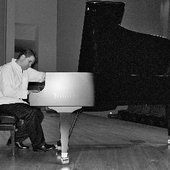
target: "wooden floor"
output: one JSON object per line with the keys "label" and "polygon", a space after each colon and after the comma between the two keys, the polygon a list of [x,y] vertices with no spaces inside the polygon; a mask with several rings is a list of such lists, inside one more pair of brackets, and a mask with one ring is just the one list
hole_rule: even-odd
{"label": "wooden floor", "polygon": [[[170,169],[170,150],[167,146],[167,129],[155,127],[119,120],[110,119],[103,117],[82,113],[79,118],[70,139],[69,153],[70,159],[70,164],[66,166],[56,164],[56,151],[54,150],[47,152],[41,152],[35,153],[30,149],[26,151],[18,150],[14,159],[11,155],[11,149],[5,145],[9,136],[9,132],[0,132],[0,170],[166,170]],[[59,138],[59,132],[58,128],[59,122],[59,116],[55,113],[45,113],[45,118],[43,122],[43,127],[47,143],[55,143]],[[30,141],[26,139],[25,143],[30,145]]]}

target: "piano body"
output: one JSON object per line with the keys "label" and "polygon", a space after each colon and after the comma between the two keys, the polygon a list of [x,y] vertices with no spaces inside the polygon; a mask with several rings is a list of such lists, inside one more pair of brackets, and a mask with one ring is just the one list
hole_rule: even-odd
{"label": "piano body", "polygon": [[[170,65],[170,40],[162,37],[135,32],[120,26],[124,11],[125,4],[123,2],[101,1],[86,1],[86,7],[83,30],[79,60],[78,73],[72,73],[79,78],[69,82],[70,78],[70,73],[47,73],[45,88],[40,92],[36,94],[31,94],[29,98],[31,105],[40,106],[47,106],[61,113],[60,115],[61,127],[60,126],[61,138],[62,152],[67,152],[69,135],[68,129],[70,128],[68,112],[71,112],[82,107],[82,110],[91,111],[96,111],[109,110],[113,109],[118,105],[147,104],[166,104],[169,111],[170,98],[170,76],[168,73],[168,69]],[[87,98],[87,100],[81,100],[83,101],[67,99],[71,96],[76,97],[78,88],[81,92],[78,99]],[[64,87],[64,98],[61,94],[61,90],[62,84],[58,78],[58,74],[63,81]],[[70,84],[73,88],[75,84],[74,92],[66,89]],[[168,133],[170,137],[170,123],[168,123]],[[83,74],[89,80],[87,81],[83,81]],[[88,88],[84,88],[84,84],[87,84]],[[170,117],[168,110],[167,112],[167,117]],[[50,81],[55,84],[56,85],[51,85]],[[57,94],[60,97],[56,98]]]}
{"label": "piano body", "polygon": [[84,106],[89,107],[94,105],[94,89],[93,74],[84,72],[80,73],[76,72],[47,72],[46,75],[44,88],[39,92],[37,93],[31,93],[29,96],[29,102],[31,106],[46,106],[53,110],[57,111],[60,115],[60,127],[61,139],[62,153],[67,153],[68,147],[68,143],[71,126],[71,113],[82,108]]}
{"label": "piano body", "polygon": [[95,98],[95,102],[94,107],[88,108],[82,108],[87,111],[98,111],[115,109],[116,106],[121,105],[160,104],[166,106],[166,115],[168,123],[168,134],[170,138],[170,134],[170,74],[170,40],[159,36],[141,33],[126,29],[120,25],[122,20],[125,8],[125,3],[121,2],[103,1],[90,1],[86,3],[86,8],[80,53],[78,71],[81,72],[91,72],[94,76]]}
{"label": "piano body", "polygon": [[93,79],[93,75],[92,73],[88,73],[82,72],[83,73],[73,72],[47,72],[46,75],[44,88],[40,92],[36,93],[31,93],[29,97],[29,101],[31,106],[41,106],[56,107],[60,107],[57,109],[61,109],[66,108],[72,106],[73,108],[85,106],[93,106],[94,104],[94,90]]}

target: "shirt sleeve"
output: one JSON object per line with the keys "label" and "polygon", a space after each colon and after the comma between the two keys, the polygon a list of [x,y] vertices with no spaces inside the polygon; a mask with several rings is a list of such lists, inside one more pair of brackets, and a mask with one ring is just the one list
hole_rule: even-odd
{"label": "shirt sleeve", "polygon": [[27,70],[29,82],[44,82],[45,80],[45,72],[40,72],[32,68],[31,68],[27,69]]}
{"label": "shirt sleeve", "polygon": [[3,96],[16,98],[21,99],[27,99],[28,91],[27,89],[22,89],[19,85],[17,88],[15,85],[16,82],[14,81],[14,77],[13,73],[11,69],[3,69],[5,70],[1,70],[1,77],[0,81],[1,85],[1,91],[3,95]]}

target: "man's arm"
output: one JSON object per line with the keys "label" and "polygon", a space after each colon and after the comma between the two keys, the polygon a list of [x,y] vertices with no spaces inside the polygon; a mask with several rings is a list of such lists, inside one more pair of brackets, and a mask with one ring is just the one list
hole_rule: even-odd
{"label": "man's arm", "polygon": [[32,68],[30,68],[27,70],[28,76],[28,81],[31,82],[44,82],[45,80],[45,72],[41,72],[36,70]]}

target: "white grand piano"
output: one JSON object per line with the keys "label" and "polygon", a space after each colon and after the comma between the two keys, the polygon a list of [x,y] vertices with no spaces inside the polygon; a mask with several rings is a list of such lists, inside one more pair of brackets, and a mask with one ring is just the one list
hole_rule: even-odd
{"label": "white grand piano", "polygon": [[60,122],[61,144],[61,149],[62,153],[67,153],[68,148],[69,136],[69,131],[71,126],[70,117],[72,112],[77,110],[84,106],[93,106],[94,104],[94,92],[93,75],[92,73],[82,72],[47,72],[46,75],[45,84],[44,89],[37,93],[31,93],[29,97],[29,101],[31,106],[46,106],[60,113]]}

